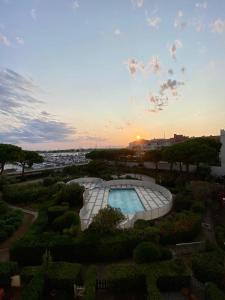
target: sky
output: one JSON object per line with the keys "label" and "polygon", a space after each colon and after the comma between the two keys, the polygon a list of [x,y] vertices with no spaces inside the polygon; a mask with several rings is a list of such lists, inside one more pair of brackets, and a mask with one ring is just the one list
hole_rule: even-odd
{"label": "sky", "polygon": [[10,143],[19,145],[24,148],[38,150],[89,147],[125,147],[138,136],[148,139],[166,137],[171,137],[174,133],[191,136],[218,135],[221,128],[225,128],[225,0],[157,0],[0,0],[0,143]]}

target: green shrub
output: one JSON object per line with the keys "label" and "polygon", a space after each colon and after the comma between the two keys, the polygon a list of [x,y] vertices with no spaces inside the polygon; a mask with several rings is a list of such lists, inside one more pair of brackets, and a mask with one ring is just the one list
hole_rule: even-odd
{"label": "green shrub", "polygon": [[28,285],[24,287],[20,298],[22,300],[42,300],[43,298],[44,289],[45,281],[44,276],[42,272],[38,272],[40,273],[35,274],[35,276],[33,277]]}
{"label": "green shrub", "polygon": [[52,206],[48,208],[48,220],[50,224],[56,217],[62,216],[68,209],[68,206],[64,205],[65,206],[59,205],[57,206]]}
{"label": "green shrub", "polygon": [[86,272],[85,277],[84,285],[85,289],[83,300],[95,300],[96,298],[96,277],[97,273],[96,270],[96,266],[93,265],[89,267]]}
{"label": "green shrub", "polygon": [[49,264],[46,274],[46,284],[47,288],[58,288],[62,289],[73,290],[73,285],[75,284],[79,284],[80,282],[81,266],[80,264],[65,262],[53,262]]}
{"label": "green shrub", "polygon": [[174,209],[179,212],[179,211],[188,210],[190,209],[193,203],[193,198],[190,194],[190,193],[184,191],[179,193],[175,196],[174,203]]}
{"label": "green shrub", "polygon": [[111,265],[107,266],[106,271],[106,277],[110,284],[111,289],[115,292],[127,291],[140,290],[145,288],[145,276],[143,272],[135,265],[121,265],[117,264],[115,265]]}
{"label": "green shrub", "polygon": [[58,203],[67,202],[72,207],[81,207],[83,204],[83,197],[84,187],[79,185],[79,184],[74,183],[72,184],[67,184],[63,185],[57,195],[57,201]]}
{"label": "green shrub", "polygon": [[39,274],[41,270],[41,266],[28,266],[23,268],[20,274],[21,276],[22,283],[25,284],[29,283],[32,279],[38,272]]}
{"label": "green shrub", "polygon": [[186,211],[184,211],[184,212],[171,215],[159,221],[157,227],[159,228],[160,232],[160,240],[163,244],[168,243],[179,243],[192,241],[196,236],[199,232],[201,227],[201,216],[198,214],[192,212]]}
{"label": "green shrub", "polygon": [[4,214],[0,214],[0,242],[4,241],[6,239],[11,236],[16,229],[21,225],[23,218],[23,212],[20,210],[16,210],[5,208],[4,209],[4,204],[0,206],[2,210],[6,210]]}
{"label": "green shrub", "polygon": [[10,285],[11,280],[10,277],[14,275],[18,272],[18,266],[16,262],[0,262],[0,283],[1,287],[9,287]]}
{"label": "green shrub", "polygon": [[172,257],[171,251],[158,245],[150,242],[142,242],[136,247],[133,253],[134,261],[137,263],[148,263],[153,262],[159,260],[167,259],[171,259]]}
{"label": "green shrub", "polygon": [[206,300],[223,300],[225,299],[225,295],[224,291],[223,291],[218,288],[216,284],[212,283],[207,283],[206,286],[205,292]]}
{"label": "green shrub", "polygon": [[224,262],[225,255],[223,251],[221,250],[216,250],[218,251],[213,251],[199,254],[194,257],[192,263],[192,267],[195,277],[202,282],[208,282],[210,281],[215,283],[223,287],[224,285],[224,279],[225,275]]}
{"label": "green shrub", "polygon": [[63,215],[56,218],[55,219],[52,224],[52,228],[57,231],[63,231],[63,229],[71,227],[73,225],[79,225],[80,223],[80,219],[78,214],[72,211],[67,211],[69,212],[65,212]]}

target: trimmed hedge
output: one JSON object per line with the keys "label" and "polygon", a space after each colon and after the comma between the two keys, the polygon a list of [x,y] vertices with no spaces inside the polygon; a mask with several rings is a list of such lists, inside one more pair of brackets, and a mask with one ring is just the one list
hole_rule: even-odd
{"label": "trimmed hedge", "polygon": [[[24,214],[23,213],[21,210],[15,210],[7,208],[8,209],[4,208],[4,204],[1,204],[0,210],[1,208],[2,213],[0,213],[0,242],[2,242],[12,235],[21,224],[23,219]],[[5,211],[5,212],[2,211],[6,210]]]}
{"label": "trimmed hedge", "polygon": [[21,280],[23,284],[25,284],[29,283],[36,274],[40,272],[42,267],[40,266],[28,266],[23,268],[20,274],[21,276]]}
{"label": "trimmed hedge", "polygon": [[20,300],[42,300],[43,298],[43,296],[45,284],[44,274],[41,272],[36,274],[35,275],[27,286],[25,286],[22,292],[22,294],[20,298]]}
{"label": "trimmed hedge", "polygon": [[192,261],[192,268],[196,278],[202,282],[213,282],[224,288],[225,283],[224,280],[225,276],[225,272],[224,263],[225,254],[222,250],[218,250],[204,253],[201,253],[195,256]]}
{"label": "trimmed hedge", "polygon": [[224,291],[223,291],[218,288],[216,284],[209,282],[211,283],[207,283],[205,291],[206,300],[223,300],[225,299],[225,295]]}
{"label": "trimmed hedge", "polygon": [[81,264],[80,266],[80,264],[64,262],[53,262],[49,264],[49,265],[46,272],[46,287],[49,288],[58,288],[62,289],[73,290],[73,285],[76,283],[80,283]]}
{"label": "trimmed hedge", "polygon": [[171,251],[156,244],[149,242],[142,242],[135,248],[133,253],[134,261],[137,263],[148,263],[153,262],[159,260],[167,259],[171,259],[172,258],[172,254]]}
{"label": "trimmed hedge", "polygon": [[68,209],[68,206],[64,205],[65,206],[59,205],[55,206],[52,206],[48,208],[48,222],[50,223],[56,218],[63,215]]}
{"label": "trimmed hedge", "polygon": [[74,225],[79,225],[80,223],[80,219],[78,214],[72,211],[68,211],[63,214],[63,215],[56,217],[52,224],[52,228],[56,231],[62,231],[66,228],[68,228]]}
{"label": "trimmed hedge", "polygon": [[85,280],[84,284],[85,290],[83,298],[83,300],[95,300],[96,296],[96,278],[97,272],[96,267],[94,264],[87,269],[85,276]]}
{"label": "trimmed hedge", "polygon": [[9,287],[11,282],[11,276],[15,275],[18,271],[18,266],[16,262],[0,262],[0,286],[3,287]]}
{"label": "trimmed hedge", "polygon": [[111,289],[115,292],[129,291],[132,290],[140,290],[145,288],[145,275],[139,267],[135,265],[121,265],[117,264],[115,265],[111,265],[107,266],[106,271],[106,279],[109,281]]}

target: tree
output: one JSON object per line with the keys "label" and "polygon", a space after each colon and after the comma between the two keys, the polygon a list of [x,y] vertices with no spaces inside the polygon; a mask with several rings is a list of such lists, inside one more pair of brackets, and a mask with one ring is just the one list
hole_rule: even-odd
{"label": "tree", "polygon": [[160,150],[149,150],[151,151],[147,151],[144,156],[144,160],[146,161],[150,161],[155,163],[155,167],[157,171],[158,169],[158,164],[162,158],[162,151]]}
{"label": "tree", "polygon": [[8,163],[13,163],[17,161],[19,152],[21,151],[21,148],[17,146],[9,144],[0,144],[0,175],[2,175],[4,170],[5,164]]}
{"label": "tree", "polygon": [[95,215],[92,222],[90,226],[90,229],[97,232],[101,234],[107,233],[111,233],[115,231],[120,223],[125,220],[126,220],[125,216],[122,214],[121,210],[117,208],[107,207],[106,208],[100,209],[97,215]]}
{"label": "tree", "polygon": [[24,171],[26,166],[30,168],[31,168],[34,163],[42,163],[43,161],[43,157],[36,152],[35,151],[21,150],[19,153],[18,157],[18,161],[22,168],[22,178],[24,175]]}

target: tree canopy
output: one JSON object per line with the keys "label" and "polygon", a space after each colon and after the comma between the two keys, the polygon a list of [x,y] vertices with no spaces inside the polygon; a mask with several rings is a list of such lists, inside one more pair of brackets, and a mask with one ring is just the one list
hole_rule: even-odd
{"label": "tree canopy", "polygon": [[18,157],[19,154],[22,149],[19,147],[14,145],[8,144],[0,144],[0,174],[2,174],[4,170],[5,164],[8,163],[12,163],[16,161],[17,161]]}

